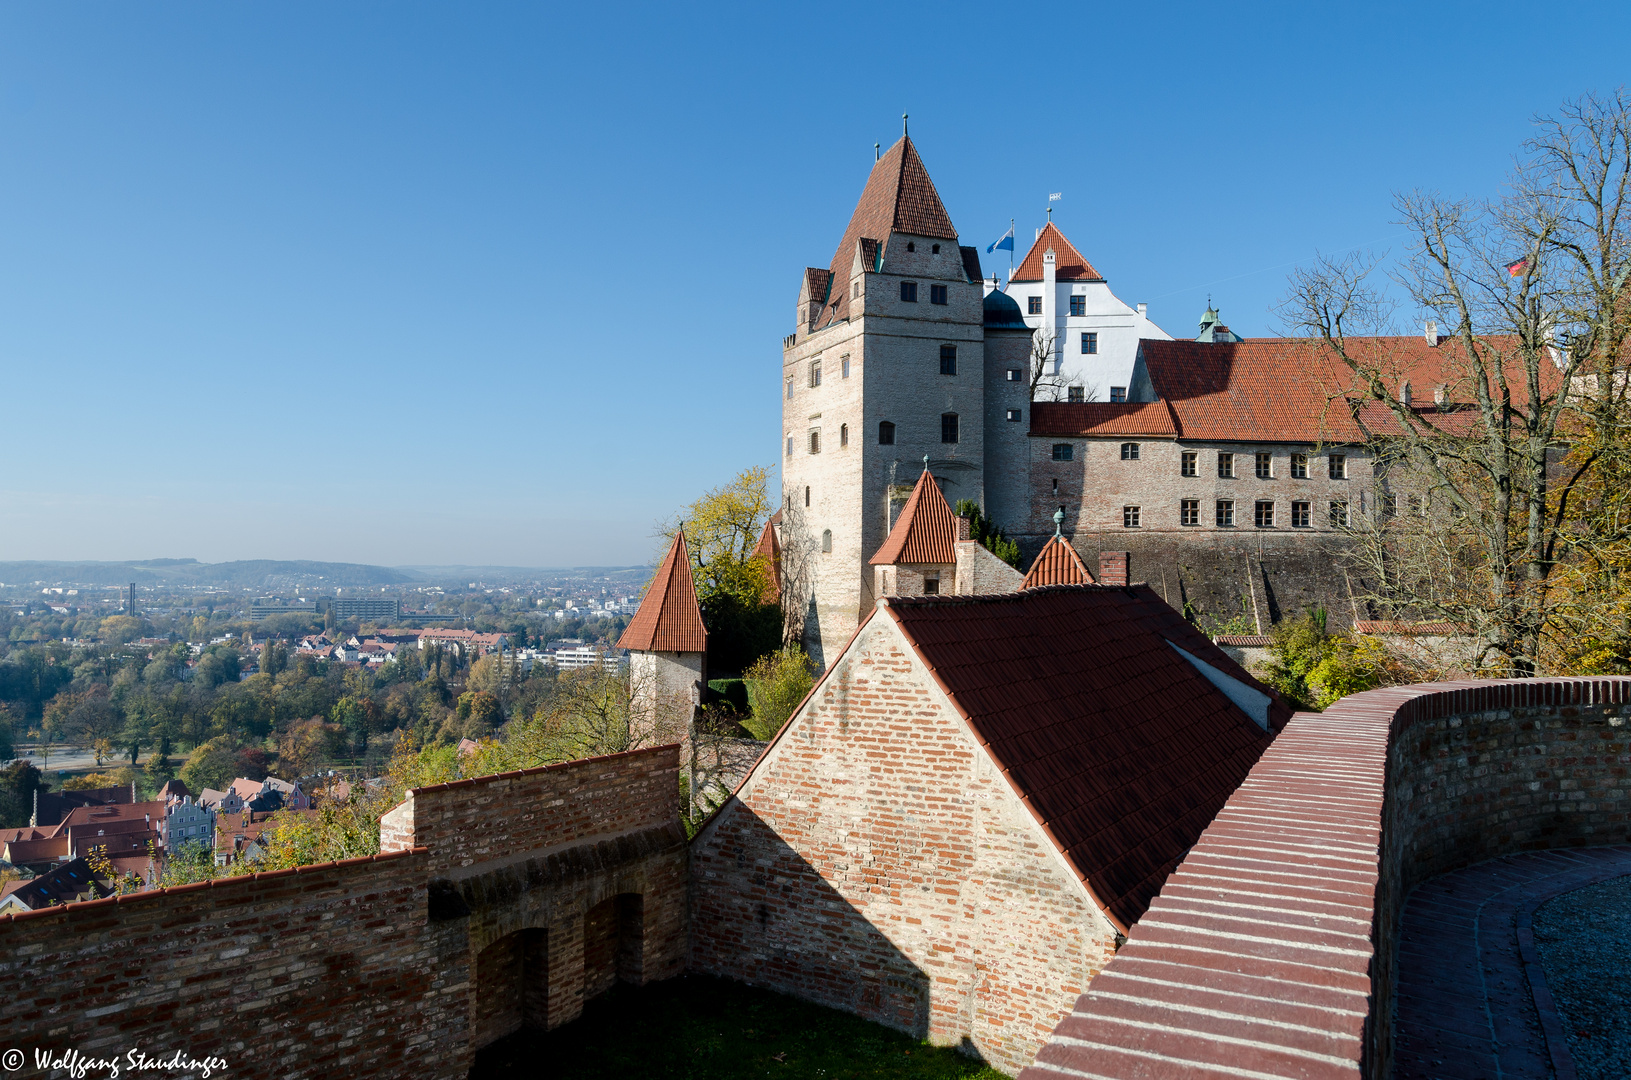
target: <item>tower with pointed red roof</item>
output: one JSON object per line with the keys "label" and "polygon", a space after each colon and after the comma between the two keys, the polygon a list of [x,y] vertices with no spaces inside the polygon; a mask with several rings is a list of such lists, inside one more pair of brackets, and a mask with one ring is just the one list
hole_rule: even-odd
{"label": "tower with pointed red roof", "polygon": [[631,725],[647,746],[685,739],[695,707],[700,703],[705,674],[707,635],[693,580],[683,527],[679,528],[638,609],[617,645],[629,651]]}
{"label": "tower with pointed red roof", "polygon": [[882,547],[868,561],[875,571],[874,594],[879,597],[955,594],[966,595],[1007,593],[1019,588],[1023,576],[970,536],[971,519],[954,514],[932,473],[925,467]]}
{"label": "tower with pointed red roof", "polygon": [[1019,324],[1019,357],[1000,360],[988,351],[986,292],[976,249],[963,245],[913,141],[904,135],[876,160],[829,266],[806,268],[800,288],[793,332],[784,339],[782,383],[782,603],[790,618],[802,623],[804,644],[818,665],[838,653],[877,598],[869,561],[882,546],[913,489],[924,455],[947,500],[985,502],[987,439],[993,413],[1027,412],[1023,381],[1005,382],[1007,368],[1021,369],[1029,336]]}

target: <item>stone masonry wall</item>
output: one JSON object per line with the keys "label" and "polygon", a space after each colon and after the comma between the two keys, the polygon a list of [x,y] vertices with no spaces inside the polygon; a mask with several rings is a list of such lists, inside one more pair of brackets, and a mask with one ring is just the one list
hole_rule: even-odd
{"label": "stone masonry wall", "polygon": [[0,1032],[27,1057],[21,1076],[51,1075],[34,1069],[34,1049],[125,1059],[126,1052],[225,1058],[229,1077],[336,1077],[464,1076],[469,1067],[465,994],[470,975],[460,954],[444,957],[422,933],[426,919],[425,871],[428,855],[420,850],[183,886],[0,918]]}
{"label": "stone masonry wall", "polygon": [[699,833],[692,845],[692,967],[832,1006],[947,1044],[966,1043],[998,1068],[1011,1073],[1028,1062],[1064,1010],[1113,952],[1114,932],[939,691],[912,661],[909,647],[891,620],[876,617],[821,690],[790,722],[740,793]]}
{"label": "stone masonry wall", "polygon": [[423,846],[431,850],[427,869],[431,876],[457,876],[462,871],[593,837],[664,827],[676,821],[678,801],[678,746],[667,746],[434,785],[410,791],[406,801],[381,818],[381,851]]}

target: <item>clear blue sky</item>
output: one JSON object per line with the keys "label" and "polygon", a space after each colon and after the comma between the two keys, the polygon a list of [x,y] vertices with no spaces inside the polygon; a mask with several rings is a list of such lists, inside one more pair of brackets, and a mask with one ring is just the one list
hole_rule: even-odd
{"label": "clear blue sky", "polygon": [[1289,265],[1320,250],[1398,246],[1388,200],[1400,188],[1495,195],[1536,111],[1627,80],[1631,4],[1279,5],[663,5],[343,4],[5,4],[0,19],[0,558],[316,558],[379,563],[616,564],[650,559],[654,523],[746,465],[777,460],[780,339],[790,330],[802,267],[828,263],[872,161],[872,143],[896,139],[902,111],[964,242],[985,246],[1015,217],[1023,240],[1040,222],[1048,191],[1064,192],[1055,218],[1125,301],[1144,301],[1169,333],[1189,331],[1211,293],[1229,325],[1248,336],[1269,333]]}

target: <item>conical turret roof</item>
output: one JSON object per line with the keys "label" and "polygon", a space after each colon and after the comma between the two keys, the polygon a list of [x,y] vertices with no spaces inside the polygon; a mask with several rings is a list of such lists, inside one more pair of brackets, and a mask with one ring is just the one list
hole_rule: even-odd
{"label": "conical turret roof", "polygon": [[1026,589],[1046,585],[1075,584],[1096,584],[1095,580],[1071,544],[1060,535],[1056,534],[1044,545],[1019,588]]}
{"label": "conical turret roof", "polygon": [[952,564],[956,563],[957,519],[926,465],[924,471],[885,542],[868,563],[872,565],[919,564]]}
{"label": "conical turret roof", "polygon": [[618,648],[649,652],[705,652],[707,634],[696,593],[682,526],[647,590],[638,610],[618,643]]}

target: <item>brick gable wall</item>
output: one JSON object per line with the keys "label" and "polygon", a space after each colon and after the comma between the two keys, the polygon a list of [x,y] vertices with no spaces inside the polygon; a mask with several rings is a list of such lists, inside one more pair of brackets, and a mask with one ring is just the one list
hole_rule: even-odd
{"label": "brick gable wall", "polygon": [[942,1044],[968,1043],[995,1066],[1011,1073],[1027,1063],[1072,999],[1113,953],[1115,934],[919,664],[892,620],[874,619],[835,672],[789,726],[734,801],[699,834],[692,846],[692,967],[851,1011]]}

